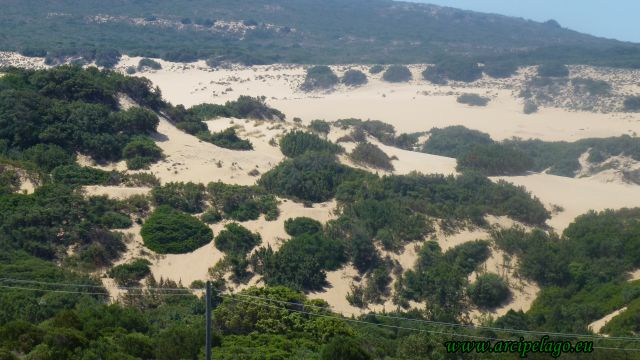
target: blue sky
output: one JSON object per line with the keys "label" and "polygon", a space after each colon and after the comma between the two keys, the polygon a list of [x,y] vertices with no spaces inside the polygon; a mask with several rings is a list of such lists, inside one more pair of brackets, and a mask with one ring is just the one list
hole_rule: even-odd
{"label": "blue sky", "polygon": [[555,19],[564,27],[593,35],[627,41],[640,42],[640,0],[411,0],[413,1],[454,7],[463,9],[521,17],[538,21],[545,21],[549,19]]}

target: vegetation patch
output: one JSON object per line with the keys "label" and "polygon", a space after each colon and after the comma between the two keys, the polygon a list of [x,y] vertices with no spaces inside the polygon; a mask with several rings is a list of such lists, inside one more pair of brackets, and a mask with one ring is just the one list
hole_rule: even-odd
{"label": "vegetation patch", "polygon": [[213,238],[213,233],[211,229],[197,219],[183,212],[166,205],[162,205],[157,208],[149,217],[142,227],[141,234],[146,247],[160,254],[178,254],[191,252],[210,242]]}
{"label": "vegetation patch", "polygon": [[139,281],[151,274],[150,267],[151,263],[145,259],[136,259],[131,262],[115,266],[108,271],[108,276],[114,279],[115,283],[121,286],[133,286],[139,284]]}
{"label": "vegetation patch", "polygon": [[261,214],[265,214],[265,220],[270,221],[275,220],[279,217],[278,201],[273,194],[269,194],[259,187],[228,184],[220,182],[212,182],[207,185],[207,192],[210,202],[216,210],[220,212],[227,218],[239,221],[257,220]]}
{"label": "vegetation patch", "polygon": [[338,77],[329,66],[321,65],[319,66],[314,66],[308,69],[305,79],[301,86],[302,91],[306,91],[323,90],[330,89],[337,85],[339,81]]}
{"label": "vegetation patch", "polygon": [[625,99],[623,103],[623,107],[625,111],[630,112],[640,112],[640,96],[630,96]]}
{"label": "vegetation patch", "polygon": [[468,287],[468,293],[470,298],[478,307],[491,309],[499,306],[505,302],[510,296],[510,290],[506,281],[496,274],[490,273],[478,275],[477,279]]}
{"label": "vegetation patch", "polygon": [[227,254],[239,256],[243,257],[253,249],[253,248],[261,243],[261,238],[258,233],[254,233],[237,223],[230,223],[224,226],[226,227],[215,237],[215,245],[217,249]]}
{"label": "vegetation patch", "polygon": [[479,96],[481,95],[470,93],[466,93],[457,97],[457,102],[462,104],[466,104],[466,105],[483,107],[487,105],[489,103],[490,99],[490,98]]}
{"label": "vegetation patch", "polygon": [[368,80],[366,74],[359,70],[351,69],[346,71],[340,81],[345,85],[354,87],[361,86],[367,84]]}
{"label": "vegetation patch", "polygon": [[151,193],[154,203],[158,206],[166,205],[181,211],[191,213],[199,213],[204,210],[205,200],[205,189],[204,185],[190,182],[185,183],[181,182],[169,182],[164,185],[153,188]]}
{"label": "vegetation patch", "polygon": [[245,139],[241,139],[236,133],[236,129],[233,127],[231,127],[219,132],[201,132],[197,134],[199,139],[213,144],[220,147],[233,150],[253,150],[253,146],[250,141]]}
{"label": "vegetation patch", "polygon": [[349,158],[353,160],[356,163],[393,172],[394,167],[389,156],[385,153],[377,146],[373,144],[365,142],[360,142],[349,155]]}
{"label": "vegetation patch", "polygon": [[569,76],[569,70],[567,66],[563,64],[559,63],[546,63],[538,66],[538,76],[545,77],[553,77],[564,78]]}
{"label": "vegetation patch", "polygon": [[340,146],[323,139],[314,134],[302,131],[297,131],[297,130],[288,133],[282,137],[279,144],[281,150],[284,155],[290,158],[297,157],[311,151],[314,152],[322,152],[336,154],[343,152],[345,150]]}
{"label": "vegetation patch", "polygon": [[155,70],[159,70],[163,68],[162,67],[160,63],[152,59],[146,58],[142,58],[139,62],[137,68],[138,71],[143,71],[147,69]]}
{"label": "vegetation patch", "polygon": [[412,75],[410,71],[406,66],[402,65],[392,65],[387,68],[384,72],[382,78],[385,81],[395,83],[407,82],[412,79]]}
{"label": "vegetation patch", "polygon": [[423,78],[428,81],[435,84],[446,84],[448,80],[467,82],[467,83],[475,81],[482,77],[482,70],[474,59],[459,57],[455,57],[442,60],[424,70],[422,74]]}

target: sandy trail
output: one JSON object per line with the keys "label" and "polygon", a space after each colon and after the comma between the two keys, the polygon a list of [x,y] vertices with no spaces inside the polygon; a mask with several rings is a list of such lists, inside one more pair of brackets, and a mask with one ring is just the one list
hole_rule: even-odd
{"label": "sandy trail", "polygon": [[598,334],[607,323],[627,309],[628,308],[624,307],[620,309],[619,309],[588,325],[588,328],[595,333]]}

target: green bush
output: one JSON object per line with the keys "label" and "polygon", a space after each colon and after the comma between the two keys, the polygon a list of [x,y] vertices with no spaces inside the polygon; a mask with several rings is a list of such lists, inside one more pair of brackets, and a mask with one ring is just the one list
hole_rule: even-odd
{"label": "green bush", "polygon": [[400,65],[393,65],[389,66],[383,74],[382,78],[384,81],[396,83],[404,82],[408,82],[412,79],[412,75],[410,71],[406,66]]}
{"label": "green bush", "polygon": [[121,286],[132,286],[138,284],[140,280],[147,276],[151,273],[150,268],[151,263],[145,259],[135,259],[131,262],[115,266],[108,271],[108,276],[114,279],[117,284]]}
{"label": "green bush", "polygon": [[322,232],[323,227],[319,221],[306,217],[297,217],[295,218],[289,218],[284,222],[284,226],[286,233],[293,237],[298,236],[304,234],[314,234]]}
{"label": "green bush", "polygon": [[169,182],[162,186],[156,187],[151,191],[151,195],[156,205],[160,206],[167,205],[179,210],[190,213],[198,213],[204,211],[205,189],[204,185],[190,182],[186,183],[180,182]]}
{"label": "green bush", "polygon": [[137,68],[138,71],[143,71],[147,68],[154,70],[158,70],[162,69],[162,68],[161,64],[154,60],[147,58],[142,58],[139,62]]}
{"label": "green bush", "polygon": [[480,145],[476,145],[467,152],[460,155],[457,159],[457,163],[456,170],[461,172],[468,171],[477,171],[489,176],[510,176],[521,175],[533,169],[534,163],[532,159],[523,151],[512,146],[495,143],[497,144]]}
{"label": "green bush", "polygon": [[157,208],[143,225],[141,231],[141,235],[144,241],[146,247],[158,253],[165,254],[177,254],[190,252],[210,242],[213,238],[213,233],[211,229],[194,217],[165,205],[162,205]]}
{"label": "green bush", "polygon": [[199,139],[213,144],[220,147],[233,150],[253,150],[253,146],[249,140],[242,139],[236,135],[236,131],[234,127],[230,127],[220,132],[201,132],[197,134]]}
{"label": "green bush", "polygon": [[567,66],[563,64],[559,63],[546,63],[538,66],[538,75],[542,77],[569,77],[569,70]]}
{"label": "green bush", "polygon": [[362,346],[357,340],[345,337],[336,337],[323,347],[320,355],[320,359],[325,360],[368,360],[373,358]]}
{"label": "green bush", "polygon": [[203,213],[200,218],[201,220],[202,221],[208,224],[214,224],[220,222],[222,219],[222,214],[216,209],[209,209]]}
{"label": "green bush", "polygon": [[350,159],[359,164],[360,164],[390,171],[394,170],[394,167],[389,157],[376,145],[365,142],[360,142],[349,155]]}
{"label": "green bush", "polygon": [[375,65],[369,68],[369,73],[372,74],[376,74],[380,73],[385,70],[385,67],[381,65]]}
{"label": "green bush", "polygon": [[320,66],[315,66],[308,69],[305,79],[300,88],[304,91],[308,91],[330,89],[338,84],[339,80],[336,74],[332,71],[330,67],[322,65]]}
{"label": "green bush", "polygon": [[342,147],[321,138],[314,134],[301,131],[293,131],[288,133],[282,137],[279,144],[282,152],[285,156],[292,158],[297,157],[309,151],[320,152],[325,152],[335,154],[339,153],[343,151]]}
{"label": "green bush", "polygon": [[212,182],[207,185],[207,189],[212,203],[217,210],[223,212],[224,216],[233,220],[242,221],[255,220],[259,218],[260,214],[264,214],[267,221],[272,221],[277,219],[279,215],[278,202],[276,198],[271,194],[266,193],[263,189],[253,186],[248,186],[225,184],[221,182]]}
{"label": "green bush", "polygon": [[329,133],[331,129],[331,125],[326,121],[317,119],[311,121],[309,125],[309,127],[313,132],[321,134],[325,134],[325,135]]}
{"label": "green bush", "polygon": [[53,181],[64,184],[73,185],[117,185],[121,183],[123,179],[122,174],[114,171],[106,171],[89,167],[82,167],[73,163],[72,165],[65,165],[55,168],[52,172],[52,177]]}
{"label": "green bush", "polygon": [[334,154],[306,152],[299,156],[282,162],[278,166],[263,174],[258,183],[268,191],[281,195],[313,202],[321,202],[329,200],[333,197],[338,186],[346,180],[362,174],[357,171],[337,163]]}
{"label": "green bush", "polygon": [[474,59],[458,57],[444,59],[438,62],[433,66],[429,67],[423,71],[422,75],[424,79],[435,84],[444,84],[449,80],[465,82],[472,82],[482,78],[482,70]]}
{"label": "green bush", "polygon": [[624,100],[623,105],[624,111],[631,112],[640,112],[640,96],[629,96]]}
{"label": "green bush", "polygon": [[215,237],[215,245],[217,249],[227,254],[243,257],[253,249],[253,248],[261,243],[261,236],[257,233],[253,233],[248,229],[237,223],[230,223],[224,226],[226,227]]}
{"label": "green bush", "polygon": [[37,144],[25,150],[22,154],[23,160],[30,161],[40,168],[48,172],[59,166],[66,165],[71,165],[75,163],[73,155],[59,146],[51,144]]}
{"label": "green bush", "polygon": [[611,84],[606,81],[602,80],[597,80],[589,78],[576,78],[571,80],[571,82],[576,92],[585,93],[591,96],[603,96],[609,94],[611,90]]}
{"label": "green bush", "polygon": [[516,74],[518,67],[516,63],[510,62],[490,62],[486,64],[483,69],[482,69],[484,73],[493,78],[500,79],[504,78],[508,78]]}
{"label": "green bush", "polygon": [[348,86],[353,86],[355,87],[365,85],[368,81],[367,76],[363,72],[358,70],[351,69],[346,71],[343,76],[341,80],[342,83]]}
{"label": "green bush", "polygon": [[490,98],[483,97],[477,94],[470,93],[466,93],[457,97],[457,102],[462,104],[466,104],[472,106],[478,106],[482,107],[486,106],[489,102]]}
{"label": "green bush", "polygon": [[523,109],[523,113],[526,114],[532,114],[538,112],[538,108],[539,109],[537,104],[531,101],[525,101],[525,103]]}
{"label": "green bush", "polygon": [[486,145],[494,143],[489,135],[476,130],[468,129],[462,126],[450,126],[441,129],[437,128],[430,129],[430,136],[424,145],[422,151],[427,153],[451,157],[458,157],[468,152],[476,145]]}
{"label": "green bush", "polygon": [[485,273],[487,274],[478,275],[477,279],[469,286],[468,291],[470,299],[478,306],[484,308],[494,308],[499,306],[507,300],[510,294],[510,290],[506,281],[496,274],[490,273]]}
{"label": "green bush", "polygon": [[132,170],[136,170],[144,168],[148,168],[149,165],[161,159],[163,155],[161,150],[149,137],[136,137],[129,142],[123,149],[123,156],[127,161],[127,167]]}

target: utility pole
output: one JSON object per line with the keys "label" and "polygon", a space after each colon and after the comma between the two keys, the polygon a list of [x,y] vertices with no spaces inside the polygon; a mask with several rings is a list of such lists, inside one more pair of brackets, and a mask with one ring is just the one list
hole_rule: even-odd
{"label": "utility pole", "polygon": [[211,330],[212,332],[211,323],[211,310],[212,295],[211,282],[207,280],[206,285],[206,344],[206,360],[212,360],[212,337]]}

